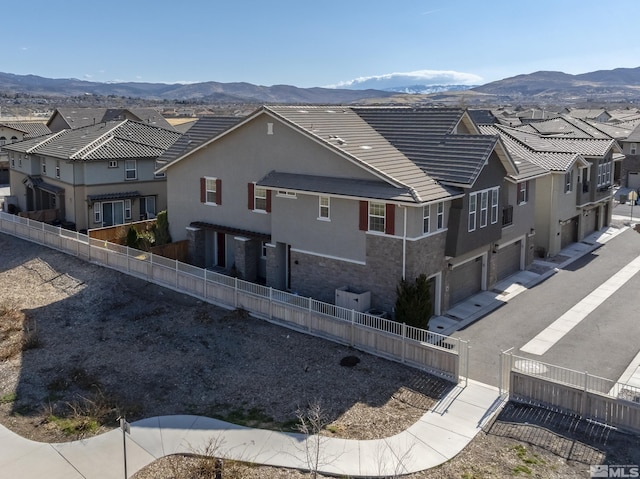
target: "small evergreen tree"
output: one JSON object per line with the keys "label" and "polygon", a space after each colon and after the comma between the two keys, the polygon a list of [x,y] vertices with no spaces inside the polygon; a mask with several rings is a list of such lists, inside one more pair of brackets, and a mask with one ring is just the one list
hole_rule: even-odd
{"label": "small evergreen tree", "polygon": [[155,231],[155,245],[158,246],[166,244],[171,243],[171,237],[169,231],[167,211],[160,211],[157,215]]}
{"label": "small evergreen tree", "polygon": [[126,237],[126,245],[131,248],[138,248],[139,237],[137,232],[134,227],[129,227]]}
{"label": "small evergreen tree", "polygon": [[429,282],[425,274],[422,274],[413,282],[402,279],[397,288],[397,297],[395,307],[395,320],[408,325],[424,329],[427,329],[428,323],[432,313],[432,308]]}

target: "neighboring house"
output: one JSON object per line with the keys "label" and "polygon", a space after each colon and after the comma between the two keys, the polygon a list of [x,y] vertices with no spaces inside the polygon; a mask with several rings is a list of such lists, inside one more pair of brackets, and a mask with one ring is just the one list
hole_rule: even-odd
{"label": "neighboring house", "polygon": [[593,120],[598,121],[603,123],[610,120],[611,116],[608,111],[603,108],[564,108],[560,113],[568,115],[581,120]]}
{"label": "neighboring house", "polygon": [[181,136],[178,132],[128,120],[123,120],[96,124],[76,129],[62,131],[4,146],[9,155],[11,192],[17,199],[20,211],[58,210],[58,220],[81,230],[124,223],[154,216],[157,212],[166,208],[166,180],[163,174],[155,174],[156,160]]}
{"label": "neighboring house", "polygon": [[7,152],[3,148],[4,144],[12,143],[26,139],[52,133],[43,122],[28,122],[0,122],[0,184],[9,184],[9,164]]}
{"label": "neighboring house", "polygon": [[629,134],[626,138],[619,140],[625,157],[623,163],[622,174],[623,186],[640,190],[640,123]]}
{"label": "neighboring house", "polygon": [[[166,164],[158,172],[167,174],[168,214],[173,240],[189,239],[192,263],[205,267],[235,271],[241,278],[340,304],[344,292],[355,295],[347,307],[364,311],[370,307],[390,311],[393,307],[400,279],[413,280],[422,273],[431,279],[435,314],[476,292],[491,288],[497,279],[528,265],[532,259],[533,202],[522,200],[523,208],[515,208],[518,182],[547,172],[527,163],[520,171],[497,137],[482,135],[468,113],[461,109],[265,106],[184,152],[172,147]],[[365,302],[360,293],[370,294],[370,302]],[[197,123],[188,133],[199,130]]]}
{"label": "neighboring house", "polygon": [[67,129],[74,129],[112,121],[131,120],[170,130],[174,129],[168,121],[157,110],[150,108],[81,108],[63,107],[55,110],[47,122],[47,127],[53,132],[58,132]]}
{"label": "neighboring house", "polygon": [[549,175],[542,176],[536,180],[535,219],[536,245],[541,256],[554,255],[570,243],[579,241],[592,232],[610,224],[611,217],[615,163],[623,160],[618,142],[605,136],[594,138],[581,129],[571,130],[570,123],[561,118],[540,123],[524,125],[518,129],[496,124],[480,125],[481,131],[486,134],[500,136],[513,158],[522,158],[548,171]]}

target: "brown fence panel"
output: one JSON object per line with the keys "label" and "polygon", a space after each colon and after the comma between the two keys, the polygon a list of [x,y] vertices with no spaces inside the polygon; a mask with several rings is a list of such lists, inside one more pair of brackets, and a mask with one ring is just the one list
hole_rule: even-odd
{"label": "brown fence panel", "polygon": [[183,240],[182,241],[174,242],[159,246],[154,246],[149,249],[154,254],[180,261],[180,262],[184,263],[188,263],[189,240]]}

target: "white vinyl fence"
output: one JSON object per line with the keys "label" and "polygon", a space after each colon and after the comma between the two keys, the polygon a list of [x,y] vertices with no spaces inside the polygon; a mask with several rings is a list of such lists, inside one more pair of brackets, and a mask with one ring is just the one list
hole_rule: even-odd
{"label": "white vinyl fence", "polygon": [[510,400],[542,407],[592,420],[634,433],[640,433],[640,388],[581,372],[517,356],[506,352],[501,354],[501,392],[508,393]]}
{"label": "white vinyl fence", "polygon": [[242,308],[255,315],[286,327],[344,344],[369,353],[425,370],[454,382],[466,381],[468,368],[468,342],[434,333],[389,320],[242,280],[160,256],[116,244],[90,238],[86,235],[0,212],[0,231],[73,255],[90,262],[111,268],[228,308]]}

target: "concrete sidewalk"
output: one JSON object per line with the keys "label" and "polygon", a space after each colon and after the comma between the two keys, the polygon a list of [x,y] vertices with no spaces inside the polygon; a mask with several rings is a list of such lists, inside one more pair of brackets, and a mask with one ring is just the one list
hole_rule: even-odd
{"label": "concrete sidewalk", "polygon": [[529,289],[548,278],[577,259],[597,249],[610,240],[627,230],[629,225],[622,225],[604,228],[589,235],[580,242],[569,245],[553,257],[542,259],[535,259],[529,269],[520,271],[497,283],[491,291],[483,291],[455,305],[443,315],[434,317],[429,322],[429,330],[440,334],[449,335],[464,328],[502,306],[519,294]]}
{"label": "concrete sidewalk", "polygon": [[[173,454],[201,454],[209,451],[218,457],[274,466],[309,470],[317,467],[308,461],[309,453],[320,450],[317,471],[328,474],[355,477],[380,477],[411,473],[434,467],[447,461],[460,452],[480,430],[501,409],[502,401],[496,388],[470,380],[465,386],[458,385],[416,423],[402,433],[383,439],[359,441],[246,428],[218,420],[196,416],[167,416],[151,418],[131,423],[130,434],[126,434],[127,467],[128,477],[158,458]],[[123,432],[119,429],[86,440],[54,444],[37,443],[23,438],[0,426],[0,469],[4,477],[63,479],[121,479],[124,475]]]}

